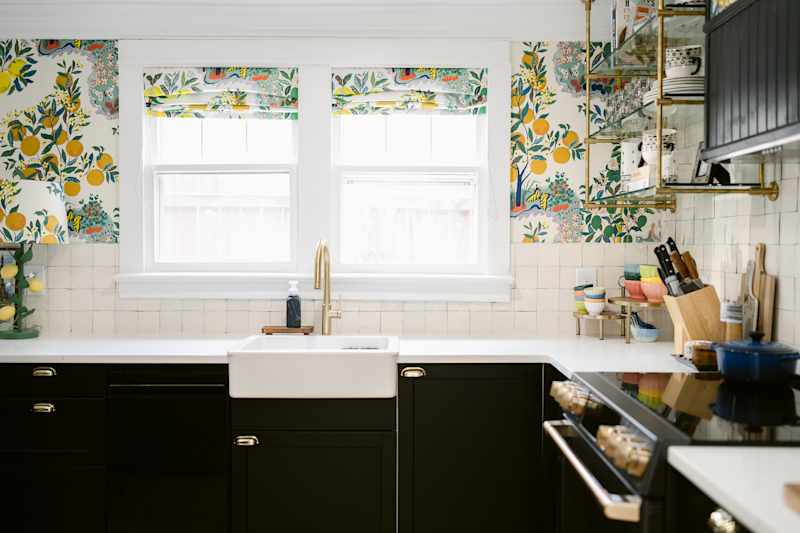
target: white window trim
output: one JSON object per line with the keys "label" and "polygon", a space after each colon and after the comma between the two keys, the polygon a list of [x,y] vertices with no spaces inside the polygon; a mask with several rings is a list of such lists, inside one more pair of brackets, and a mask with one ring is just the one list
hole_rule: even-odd
{"label": "white window trim", "polygon": [[[330,94],[303,90],[305,84],[330,87],[331,68],[409,65],[475,66],[488,67],[488,175],[485,206],[488,212],[486,272],[479,274],[341,274],[333,273],[334,296],[349,299],[390,300],[509,301],[512,278],[510,274],[510,219],[507,180],[509,155],[508,130],[510,107],[510,43],[490,40],[308,39],[186,40],[123,40],[119,42],[120,89],[120,272],[118,278],[120,297],[161,298],[280,298],[286,295],[288,279],[300,279],[303,297],[315,299],[321,295],[310,286],[315,241],[324,238],[333,239],[332,207]],[[297,198],[302,198],[302,212],[294,245],[297,272],[275,273],[244,272],[228,273],[153,272],[147,268],[147,211],[153,209],[152,196],[148,197],[144,186],[143,149],[145,121],[143,115],[142,77],[145,67],[224,65],[300,66],[300,110],[298,126]],[[302,191],[312,189],[318,194],[304,195]]]}

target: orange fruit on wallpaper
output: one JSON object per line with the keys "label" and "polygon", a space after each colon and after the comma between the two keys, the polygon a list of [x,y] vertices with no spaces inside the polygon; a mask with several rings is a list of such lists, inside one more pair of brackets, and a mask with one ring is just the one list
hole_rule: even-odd
{"label": "orange fruit on wallpaper", "polygon": [[67,143],[66,150],[68,154],[72,157],[76,157],[80,156],[83,152],[83,146],[81,142],[77,140],[72,140]]}
{"label": "orange fruit on wallpaper", "polygon": [[56,169],[58,168],[58,157],[54,154],[45,154],[41,159],[41,163],[43,166],[52,167]]}
{"label": "orange fruit on wallpaper", "polygon": [[562,140],[562,143],[567,146],[571,145],[579,140],[577,133],[573,131],[569,131],[564,137]]}
{"label": "orange fruit on wallpaper", "polygon": [[26,223],[26,218],[22,213],[16,212],[8,214],[5,220],[5,224],[7,228],[13,231],[18,231],[24,228]]}
{"label": "orange fruit on wallpaper", "polygon": [[545,173],[547,169],[547,161],[538,159],[531,161],[531,172],[536,175],[541,175]]}
{"label": "orange fruit on wallpaper", "polygon": [[550,129],[550,125],[547,120],[542,118],[543,119],[537,119],[533,124],[533,129],[536,134],[540,136],[545,135]]}
{"label": "orange fruit on wallpaper", "polygon": [[524,124],[528,124],[532,122],[534,118],[534,114],[532,110],[528,108],[528,110],[522,118]]}
{"label": "orange fruit on wallpaper", "polygon": [[30,179],[37,175],[39,171],[36,169],[29,167],[25,167],[22,171],[24,178],[29,179]]}
{"label": "orange fruit on wallpaper", "polygon": [[20,141],[23,137],[23,130],[21,126],[17,125],[18,126],[12,126],[10,129],[11,134],[13,142],[14,141]]}
{"label": "orange fruit on wallpaper", "polygon": [[67,196],[74,197],[80,193],[81,187],[79,182],[69,181],[64,184],[64,191]]}
{"label": "orange fruit on wallpaper", "polygon": [[99,169],[104,169],[113,163],[113,159],[110,155],[106,153],[102,153],[97,160],[96,165]]}
{"label": "orange fruit on wallpaper", "polygon": [[519,174],[518,170],[516,166],[512,164],[510,168],[510,181],[511,183],[515,182],[518,178],[518,174]]}
{"label": "orange fruit on wallpaper", "polygon": [[570,152],[567,148],[562,146],[555,149],[552,155],[553,159],[556,163],[563,164],[567,163],[570,159]]}
{"label": "orange fruit on wallpaper", "polygon": [[525,101],[525,97],[523,96],[515,95],[517,96],[512,96],[512,106],[516,107],[520,107]]}
{"label": "orange fruit on wallpaper", "polygon": [[[57,238],[51,233],[44,235],[41,240],[42,245],[43,244],[57,244]],[[36,292],[40,292],[38,291],[33,291]]]}
{"label": "orange fruit on wallpaper", "polygon": [[48,231],[52,232],[58,224],[58,218],[54,215],[48,215],[47,219],[46,220],[45,226]]}
{"label": "orange fruit on wallpaper", "polygon": [[49,116],[44,117],[42,121],[42,123],[45,127],[50,129],[54,128],[58,121],[57,117],[56,117],[52,115],[47,115]]}
{"label": "orange fruit on wallpaper", "polygon": [[5,211],[1,209],[0,210],[0,223],[5,217]]}
{"label": "orange fruit on wallpaper", "polygon": [[56,79],[56,82],[57,86],[63,89],[67,87],[72,82],[72,78],[70,75],[66,74],[59,74]]}
{"label": "orange fruit on wallpaper", "polygon": [[58,136],[56,140],[56,144],[58,145],[62,145],[66,142],[68,137],[66,132],[62,130]]}
{"label": "orange fruit on wallpaper", "polygon": [[86,179],[89,184],[93,186],[97,186],[101,185],[104,181],[104,176],[103,172],[97,169],[92,169],[86,174]]}
{"label": "orange fruit on wallpaper", "polygon": [[40,148],[40,142],[36,136],[30,135],[25,137],[22,141],[20,149],[24,155],[29,156],[33,156],[37,154]]}

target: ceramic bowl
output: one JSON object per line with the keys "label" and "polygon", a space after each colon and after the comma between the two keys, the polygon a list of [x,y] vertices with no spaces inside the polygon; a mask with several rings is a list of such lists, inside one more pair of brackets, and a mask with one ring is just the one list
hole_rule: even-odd
{"label": "ceramic bowl", "polygon": [[659,334],[659,330],[656,328],[652,329],[646,328],[641,328],[632,324],[631,325],[631,333],[634,339],[639,342],[655,342],[658,338]]}
{"label": "ceramic bowl", "polygon": [[576,307],[576,311],[581,314],[586,314],[588,313],[587,308],[584,301],[576,301],[575,303]]}
{"label": "ceramic bowl", "polygon": [[658,267],[654,265],[649,265],[642,264],[640,267],[640,277],[642,281],[646,278],[659,278],[658,271]]}
{"label": "ceramic bowl", "polygon": [[591,287],[585,289],[584,292],[585,297],[595,299],[601,298],[605,298],[606,294],[606,289],[602,287]]}
{"label": "ceramic bowl", "polygon": [[586,302],[585,305],[587,310],[590,315],[595,316],[601,314],[604,310],[606,304],[604,300],[599,302]]}
{"label": "ceramic bowl", "polygon": [[641,281],[637,280],[625,280],[624,285],[626,292],[629,298],[640,300],[646,300],[645,296],[642,290]]}
{"label": "ceramic bowl", "polygon": [[663,284],[663,283],[660,277],[656,276],[657,277],[644,277],[640,280],[642,284],[643,283]]}
{"label": "ceramic bowl", "polygon": [[658,283],[646,281],[642,280],[641,287],[643,292],[648,301],[654,303],[663,303],[663,296],[667,294],[667,289],[659,279]]}

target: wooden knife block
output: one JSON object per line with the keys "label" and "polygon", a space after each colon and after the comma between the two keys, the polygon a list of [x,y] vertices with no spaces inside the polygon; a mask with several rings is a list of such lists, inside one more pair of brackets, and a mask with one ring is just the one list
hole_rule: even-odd
{"label": "wooden knife block", "polygon": [[713,285],[680,297],[665,296],[664,301],[674,326],[674,348],[675,354],[682,354],[687,340],[697,340],[722,341],[724,337],[724,328],[720,318],[720,300]]}

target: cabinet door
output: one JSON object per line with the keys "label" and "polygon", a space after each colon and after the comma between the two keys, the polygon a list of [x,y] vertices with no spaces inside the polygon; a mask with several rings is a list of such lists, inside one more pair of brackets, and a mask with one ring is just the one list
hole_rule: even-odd
{"label": "cabinet door", "polygon": [[392,533],[395,527],[395,434],[391,432],[297,432],[237,430],[237,435],[249,435],[258,438],[258,444],[251,446],[237,446],[234,438],[232,496],[234,533],[279,532],[324,533],[336,532],[359,533]]}
{"label": "cabinet door", "polygon": [[109,399],[110,460],[109,469],[110,508],[109,515],[109,533],[173,533],[177,531],[190,531],[194,533],[223,533],[229,529],[228,450],[228,404],[225,390],[207,393],[190,388],[139,387],[113,389]]}
{"label": "cabinet door", "polygon": [[2,511],[2,530],[15,533],[105,533],[105,482],[103,467],[75,466],[60,464],[42,464],[39,458],[26,458],[12,465],[0,465],[0,499]]}
{"label": "cabinet door", "polygon": [[[539,460],[541,453],[541,365],[485,365],[401,365],[399,389],[399,533],[438,533],[444,531],[467,533],[493,531],[508,533],[529,533],[537,531],[540,493],[549,489],[539,483]],[[403,369],[411,366],[424,368],[424,377],[403,378]]]}

